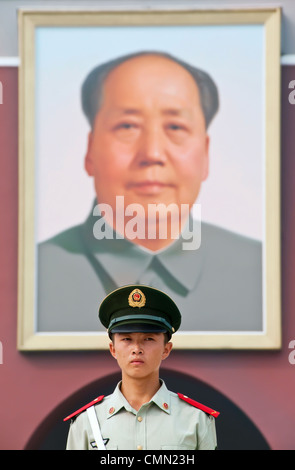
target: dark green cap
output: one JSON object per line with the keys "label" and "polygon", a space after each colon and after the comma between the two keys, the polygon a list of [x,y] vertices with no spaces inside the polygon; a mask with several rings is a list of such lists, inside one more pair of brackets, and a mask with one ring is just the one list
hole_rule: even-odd
{"label": "dark green cap", "polygon": [[122,332],[126,333],[131,332],[167,332],[170,338],[173,333],[177,331],[181,323],[181,315],[179,310],[174,301],[166,294],[162,291],[152,287],[143,285],[129,285],[118,288],[105,297],[100,306],[99,311],[99,318],[102,324],[108,329],[108,333]]}

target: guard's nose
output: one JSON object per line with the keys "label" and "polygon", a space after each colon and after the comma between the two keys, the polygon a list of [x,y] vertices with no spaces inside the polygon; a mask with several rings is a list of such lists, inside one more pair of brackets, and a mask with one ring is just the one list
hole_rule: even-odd
{"label": "guard's nose", "polygon": [[132,353],[132,354],[136,355],[134,354],[142,354],[142,348],[141,343],[134,343]]}

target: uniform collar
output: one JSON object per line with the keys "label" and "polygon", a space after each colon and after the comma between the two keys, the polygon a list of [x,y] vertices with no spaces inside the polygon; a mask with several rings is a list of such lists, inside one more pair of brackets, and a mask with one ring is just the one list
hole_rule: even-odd
{"label": "uniform collar", "polygon": [[155,403],[161,410],[170,415],[171,403],[170,394],[163,380],[160,378],[161,385],[159,389],[149,402],[145,404],[137,411],[131,406],[122,393],[120,389],[121,385],[121,382],[118,383],[112,395],[111,396],[110,405],[107,410],[107,419],[108,419],[115,415],[124,407],[127,411],[131,412],[136,415],[141,410],[145,407],[150,405],[151,403]]}
{"label": "uniform collar", "polygon": [[170,394],[163,380],[161,379],[160,378],[161,383],[161,387],[159,389],[153,397],[151,401],[153,401],[159,408],[165,412],[165,413],[170,414],[171,410],[171,399]]}
{"label": "uniform collar", "polygon": [[152,263],[155,263],[158,271],[168,272],[173,282],[180,285],[180,288],[186,293],[194,288],[200,277],[202,268],[204,261],[204,251],[202,247],[196,250],[183,250],[183,243],[186,243],[185,237],[188,230],[188,224],[191,224],[191,217],[182,235],[168,246],[167,248],[154,252],[141,247],[117,235],[109,225],[107,229],[112,238],[110,239],[104,238],[99,240],[94,237],[93,230],[94,225],[99,217],[93,215],[93,210],[97,203],[95,201],[91,212],[82,227],[82,237],[86,251],[90,257],[94,257],[103,268],[114,283],[114,289],[118,286],[139,283],[142,276]]}

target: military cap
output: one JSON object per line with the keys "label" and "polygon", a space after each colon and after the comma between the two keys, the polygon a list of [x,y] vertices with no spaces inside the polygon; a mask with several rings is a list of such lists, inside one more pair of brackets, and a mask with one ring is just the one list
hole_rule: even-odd
{"label": "military cap", "polygon": [[173,333],[177,331],[181,323],[181,315],[179,310],[174,301],[166,294],[160,290],[149,286],[141,285],[127,285],[119,288],[108,294],[102,302],[99,308],[99,318],[101,322],[108,330],[108,334],[119,332],[123,333],[140,332],[167,332],[170,338]]}

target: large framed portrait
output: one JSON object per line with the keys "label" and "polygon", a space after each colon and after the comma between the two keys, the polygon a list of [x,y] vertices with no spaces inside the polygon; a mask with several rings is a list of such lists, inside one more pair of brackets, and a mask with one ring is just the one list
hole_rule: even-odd
{"label": "large framed portrait", "polygon": [[96,314],[104,297],[119,286],[140,284],[163,290],[176,302],[182,313],[181,327],[173,337],[174,348],[183,349],[279,349],[281,342],[280,254],[280,9],[168,11],[43,11],[19,10],[20,65],[19,70],[19,212],[18,350],[84,350],[106,349],[108,337]]}

